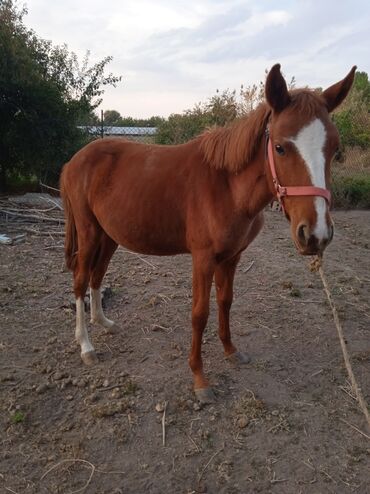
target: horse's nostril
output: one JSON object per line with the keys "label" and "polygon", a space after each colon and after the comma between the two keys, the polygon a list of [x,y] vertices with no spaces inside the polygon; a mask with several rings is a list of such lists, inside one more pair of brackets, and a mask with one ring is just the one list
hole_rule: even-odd
{"label": "horse's nostril", "polygon": [[298,226],[297,231],[297,236],[299,240],[302,245],[307,245],[308,238],[307,231],[307,225],[303,224],[302,224]]}

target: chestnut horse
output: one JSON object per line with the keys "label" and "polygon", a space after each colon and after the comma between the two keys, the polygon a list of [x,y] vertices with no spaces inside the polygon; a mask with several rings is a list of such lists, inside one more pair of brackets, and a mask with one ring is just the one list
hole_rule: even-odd
{"label": "chestnut horse", "polygon": [[172,146],[149,145],[117,139],[96,140],[79,151],[63,169],[61,183],[66,219],[65,255],[67,267],[73,271],[76,302],[76,339],[81,347],[81,356],[84,363],[91,365],[97,358],[87,333],[84,310],[84,296],[90,284],[91,320],[112,331],[116,324],[107,318],[102,311],[100,288],[110,260],[119,244],[137,253],[157,255],[191,254],[193,263],[192,341],[189,362],[193,374],[195,395],[202,401],[212,400],[213,394],[203,370],[201,354],[202,335],[208,319],[211,284],[215,278],[219,318],[219,336],[223,345],[225,356],[241,363],[248,362],[248,357],[237,350],[230,337],[229,314],[233,296],[234,275],[241,254],[259,233],[263,224],[262,210],[276,196],[283,197],[285,214],[291,225],[291,235],[300,254],[320,254],[332,239],[333,227],[329,212],[330,163],[338,146],[338,134],[329,115],[345,98],[353,82],[356,67],[342,80],[320,93],[306,89],[289,91],[277,63],[267,75],[265,91],[266,101],[246,117],[237,121],[228,127],[212,129],[185,144]]}

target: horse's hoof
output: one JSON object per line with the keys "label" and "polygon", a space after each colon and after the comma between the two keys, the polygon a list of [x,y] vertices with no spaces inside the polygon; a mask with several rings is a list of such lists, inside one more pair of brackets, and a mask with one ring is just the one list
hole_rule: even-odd
{"label": "horse's hoof", "polygon": [[227,356],[226,355],[226,359],[231,362],[235,364],[241,365],[245,365],[249,363],[250,363],[251,359],[248,355],[242,352],[238,351],[237,351],[232,354]]}
{"label": "horse's hoof", "polygon": [[81,354],[81,358],[84,364],[88,366],[91,366],[97,362],[98,360],[95,350],[93,350]]}
{"label": "horse's hoof", "polygon": [[195,389],[194,391],[197,399],[200,403],[204,404],[213,403],[216,399],[213,391],[212,388],[208,387],[208,388]]}

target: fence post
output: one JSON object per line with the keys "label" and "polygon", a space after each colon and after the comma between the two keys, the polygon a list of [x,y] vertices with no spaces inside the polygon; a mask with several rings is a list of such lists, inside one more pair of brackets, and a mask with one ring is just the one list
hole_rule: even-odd
{"label": "fence post", "polygon": [[104,114],[102,109],[101,111],[101,138],[105,137],[104,136]]}

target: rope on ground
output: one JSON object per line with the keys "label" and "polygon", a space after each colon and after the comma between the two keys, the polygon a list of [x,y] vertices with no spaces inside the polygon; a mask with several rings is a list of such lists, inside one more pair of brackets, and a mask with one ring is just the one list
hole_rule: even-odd
{"label": "rope on ground", "polygon": [[332,297],[329,285],[322,267],[322,258],[317,256],[313,260],[310,265],[310,270],[314,272],[318,271],[320,275],[328,301],[332,311],[335,324],[339,338],[344,360],[345,364],[352,388],[355,394],[361,409],[366,419],[369,428],[370,430],[370,417],[367,404],[363,396],[352,369],[352,367],[347,349],[342,327],[337,310]]}

